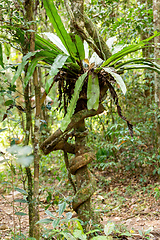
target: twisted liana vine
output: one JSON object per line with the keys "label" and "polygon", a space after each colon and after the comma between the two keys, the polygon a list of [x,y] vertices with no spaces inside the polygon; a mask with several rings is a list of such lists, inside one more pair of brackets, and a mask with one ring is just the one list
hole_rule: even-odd
{"label": "twisted liana vine", "polygon": [[[87,221],[88,217],[84,215],[87,213],[83,210],[87,208],[85,205],[89,203],[92,196],[96,189],[96,185],[95,180],[91,172],[88,170],[87,165],[92,162],[94,158],[94,154],[90,150],[89,148],[85,146],[85,139],[88,133],[87,129],[83,129],[84,120],[85,118],[97,115],[103,112],[104,108],[102,104],[100,104],[98,110],[89,110],[85,109],[80,111],[76,113],[72,116],[71,121],[64,132],[59,129],[53,133],[50,137],[43,142],[41,146],[40,146],[45,155],[51,152],[51,151],[60,150],[60,149],[64,151],[64,157],[66,166],[68,173],[68,178],[74,189],[75,193],[72,202],[72,207],[74,211],[76,211],[79,215],[83,215],[82,219]],[[67,142],[69,137],[75,137],[76,144],[71,144]],[[69,160],[67,154],[70,153],[75,154],[75,156]],[[76,179],[76,185],[74,182],[70,174],[75,175]],[[94,214],[90,212],[89,215]],[[81,179],[81,181],[78,180]]]}

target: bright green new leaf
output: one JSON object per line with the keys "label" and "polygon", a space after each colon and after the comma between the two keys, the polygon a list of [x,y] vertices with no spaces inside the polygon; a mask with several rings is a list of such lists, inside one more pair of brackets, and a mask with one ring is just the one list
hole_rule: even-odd
{"label": "bright green new leaf", "polygon": [[88,101],[87,102],[87,106],[88,110],[94,109],[97,110],[99,106],[99,94],[100,96],[99,82],[97,74],[93,73],[91,74],[89,74],[88,81],[87,93],[87,97]]}
{"label": "bright green new leaf", "polygon": [[115,224],[113,222],[109,222],[105,225],[104,230],[104,232],[106,236],[110,235],[114,230],[115,228]]}
{"label": "bright green new leaf", "polygon": [[2,67],[3,68],[4,68],[3,59],[3,57],[2,46],[0,42],[0,64]]}
{"label": "bright green new leaf", "polygon": [[65,130],[70,122],[72,116],[74,112],[77,102],[78,98],[79,98],[79,94],[82,88],[84,81],[84,80],[86,77],[88,72],[87,72],[83,74],[77,79],[75,86],[74,93],[71,100],[68,108],[67,109],[67,113],[62,121],[61,125],[60,127],[61,131],[65,131]]}
{"label": "bright green new leaf", "polygon": [[105,71],[111,74],[119,85],[124,95],[125,95],[127,90],[126,87],[126,86],[123,80],[120,75],[112,71],[112,69],[110,68],[104,67],[106,68],[103,68]]}
{"label": "bright green new leaf", "polygon": [[25,65],[28,63],[28,59],[36,54],[38,52],[29,52],[29,53],[25,55],[22,59],[22,63],[18,65],[18,68],[11,82],[12,87],[13,86],[15,82],[20,75],[24,69]]}
{"label": "bright green new leaf", "polygon": [[45,86],[45,90],[47,94],[49,91],[49,89],[53,81],[54,76],[56,75],[63,66],[65,63],[68,57],[69,56],[64,55],[60,55],[62,54],[58,55],[54,61],[54,62],[51,67],[51,69],[49,73],[49,75],[52,77],[48,80],[47,81]]}
{"label": "bright green new leaf", "polygon": [[66,48],[70,55],[74,57],[76,56],[76,49],[74,43],[72,41],[70,36],[67,32],[63,24],[55,6],[53,1],[51,0],[43,0],[44,6],[46,10],[46,12],[50,20],[50,21],[53,25],[54,29],[55,29],[58,36],[61,40],[63,44]]}

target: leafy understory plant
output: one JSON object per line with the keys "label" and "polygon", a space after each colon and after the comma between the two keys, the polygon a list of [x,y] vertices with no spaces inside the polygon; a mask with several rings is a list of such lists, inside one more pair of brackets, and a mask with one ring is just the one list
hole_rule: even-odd
{"label": "leafy understory plant", "polygon": [[76,218],[72,218],[72,213],[70,212],[65,213],[65,211],[67,204],[66,202],[63,202],[58,205],[59,207],[57,211],[57,216],[53,215],[48,209],[44,212],[50,217],[43,219],[39,220],[36,224],[46,225],[47,224],[51,227],[47,228],[44,228],[44,230],[43,237],[48,238],[53,236],[60,240],[62,239],[73,240],[87,240],[89,236],[96,235],[98,235],[91,238],[89,239],[94,240],[113,240],[113,236],[115,235],[122,236],[130,236],[132,235],[128,231],[122,232],[118,229],[114,223],[109,221],[108,222],[104,227],[103,234],[105,235],[101,236],[97,234],[100,232],[102,233],[99,229],[95,229],[87,232],[88,233],[84,233],[83,229],[83,225],[82,221],[81,221]]}

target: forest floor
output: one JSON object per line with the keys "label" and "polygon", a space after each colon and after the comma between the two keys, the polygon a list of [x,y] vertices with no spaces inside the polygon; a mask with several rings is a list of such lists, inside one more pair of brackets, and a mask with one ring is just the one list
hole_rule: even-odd
{"label": "forest floor", "polygon": [[[122,233],[123,237],[118,239],[154,239],[152,240],[160,239],[160,194],[159,182],[153,181],[148,181],[147,183],[143,184],[137,180],[135,176],[130,177],[117,175],[114,173],[109,174],[105,171],[96,171],[93,172],[97,180],[98,189],[92,198],[95,209],[100,212],[102,219],[102,224],[106,225],[108,221],[114,222],[118,230]],[[11,189],[2,188],[0,191],[0,239],[11,239],[13,236],[13,223],[15,220],[16,234],[21,230],[24,235],[27,236],[28,228],[28,215],[22,216],[13,216],[13,195]],[[40,200],[41,204],[40,209],[40,219],[48,218],[45,212],[45,208],[48,200],[51,200],[53,204],[48,208],[56,217],[57,211],[56,213],[57,207],[56,202],[59,201],[61,194],[65,197],[72,196],[71,186],[67,180],[60,180],[50,176],[50,181],[52,181],[52,186],[42,190],[40,194]],[[24,203],[15,202],[15,207],[14,211],[20,212],[21,211],[27,213],[27,205]],[[23,198],[22,194],[18,191],[14,191],[14,200]],[[71,211],[68,206],[65,212]],[[46,182],[44,184],[46,187]]]}

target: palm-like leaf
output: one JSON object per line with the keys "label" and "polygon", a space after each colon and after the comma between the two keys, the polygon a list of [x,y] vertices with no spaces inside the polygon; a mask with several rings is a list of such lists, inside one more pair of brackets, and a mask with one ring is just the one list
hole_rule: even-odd
{"label": "palm-like leaf", "polygon": [[70,56],[75,57],[76,55],[76,49],[74,44],[71,39],[70,35],[69,35],[64,27],[64,26],[58,13],[57,12],[56,8],[52,0],[43,0],[44,6],[46,10],[46,12],[54,28],[55,29],[58,36],[61,40],[63,44],[67,50],[70,55]]}

